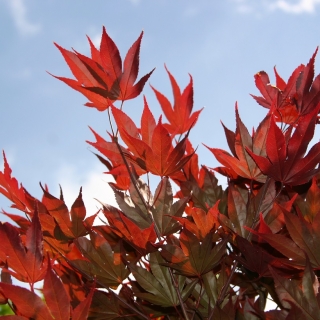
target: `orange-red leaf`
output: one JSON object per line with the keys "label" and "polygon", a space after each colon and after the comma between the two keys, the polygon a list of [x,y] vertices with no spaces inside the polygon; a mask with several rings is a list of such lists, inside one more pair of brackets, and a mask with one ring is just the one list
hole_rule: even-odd
{"label": "orange-red leaf", "polygon": [[74,50],[74,52],[69,51],[55,44],[62,54],[76,80],[60,77],[55,77],[86,96],[90,102],[84,105],[97,108],[100,111],[104,111],[111,105],[113,101],[119,100],[123,101],[134,98],[140,94],[146,82],[154,70],[144,76],[135,84],[138,75],[140,46],[143,34],[143,31],[139,37],[130,48],[125,58],[123,68],[119,51],[116,45],[107,33],[105,27],[103,27],[102,36],[99,50],[95,47],[88,36],[91,52],[91,58],[85,56]]}
{"label": "orange-red leaf", "polygon": [[174,98],[174,102],[173,107],[169,100],[159,91],[152,87],[163,111],[165,115],[169,122],[169,124],[164,125],[171,134],[182,134],[188,131],[194,126],[197,121],[202,109],[192,113],[193,103],[193,80],[190,74],[190,81],[189,83],[182,93],[175,79],[166,67],[166,69],[171,83]]}
{"label": "orange-red leaf", "polygon": [[20,316],[24,316],[29,319],[42,320],[48,320],[53,319],[46,305],[38,295],[24,288],[17,286],[4,283],[0,283],[0,291],[6,298],[11,300],[15,306]]}
{"label": "orange-red leaf", "polygon": [[92,300],[93,295],[95,290],[96,289],[92,288],[86,298],[82,301],[80,303],[73,311],[72,316],[72,320],[86,320],[88,317],[89,310]]}
{"label": "orange-red leaf", "polygon": [[70,314],[71,308],[69,298],[61,281],[58,277],[53,271],[49,262],[47,273],[44,279],[43,292],[44,297],[47,305],[54,319],[59,320],[70,320]]}

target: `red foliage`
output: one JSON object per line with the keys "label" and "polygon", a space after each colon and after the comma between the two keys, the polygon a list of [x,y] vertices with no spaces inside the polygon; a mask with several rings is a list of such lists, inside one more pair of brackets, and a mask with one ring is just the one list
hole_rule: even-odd
{"label": "red foliage", "polygon": [[[76,79],[58,78],[87,97],[90,101],[85,105],[109,112],[116,125],[116,129],[110,126],[109,142],[92,130],[96,140],[89,143],[103,155],[96,155],[116,181],[112,185],[118,208],[102,203],[100,224],[94,224],[97,213],[87,216],[81,190],[70,210],[66,207],[62,192],[57,199],[44,187],[42,200],[32,197],[14,177],[4,154],[4,170],[0,174],[0,192],[12,202],[12,207],[21,211],[25,216],[2,212],[17,224],[0,223],[0,304],[8,303],[15,315],[10,319],[166,319],[238,319],[319,319],[320,301],[318,276],[320,268],[320,191],[319,182],[320,142],[310,146],[318,120],[320,105],[320,76],[314,77],[315,52],[307,65],[300,65],[286,83],[275,70],[276,85],[272,86],[266,73],[262,71],[255,75],[255,82],[262,95],[253,99],[270,111],[251,135],[240,118],[236,105],[236,129],[234,133],[223,125],[230,152],[212,147],[207,147],[222,165],[214,170],[228,177],[228,187],[223,191],[212,169],[199,165],[198,156],[188,137],[202,110],[193,112],[193,77],[182,93],[173,75],[167,69],[173,92],[173,104],[159,91],[152,88],[169,123],[163,123],[162,116],[156,121],[145,99],[139,128],[123,110],[124,101],[138,97],[151,73],[143,77],[136,83],[139,65],[139,55],[142,33],[129,50],[122,65],[118,48],[103,28],[100,50],[96,49],[89,38],[92,58],[58,47]],[[159,177],[159,183],[153,195],[141,176],[151,174]],[[12,284],[12,278],[29,284],[31,290]],[[270,311],[265,311],[267,298],[271,298],[277,307]],[[42,299],[35,292],[35,285],[43,280]],[[173,196],[172,181],[179,187]]]}

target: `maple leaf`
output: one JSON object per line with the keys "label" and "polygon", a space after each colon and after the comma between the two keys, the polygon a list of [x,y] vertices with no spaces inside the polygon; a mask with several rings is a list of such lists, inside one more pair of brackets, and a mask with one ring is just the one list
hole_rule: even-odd
{"label": "maple leaf", "polygon": [[169,176],[180,170],[188,162],[192,155],[185,155],[187,134],[174,148],[172,142],[173,137],[163,125],[160,117],[159,121],[156,125],[145,99],[144,109],[141,121],[141,135],[140,132],[130,117],[120,110],[112,106],[112,112],[120,133],[122,139],[127,145],[131,153],[126,155],[129,159],[139,165],[144,170],[160,176]]}
{"label": "maple leaf", "polygon": [[182,93],[175,79],[165,66],[167,72],[170,80],[174,97],[174,102],[173,107],[169,100],[160,92],[151,86],[156,96],[165,115],[169,122],[169,124],[164,124],[165,128],[172,134],[182,134],[190,130],[196,123],[200,114],[203,109],[197,111],[192,114],[193,102],[193,80],[190,74],[190,81],[189,83]]}
{"label": "maple leaf", "polygon": [[190,277],[199,277],[211,270],[220,262],[222,257],[225,253],[225,249],[228,239],[226,238],[217,244],[214,243],[213,238],[213,231],[209,232],[201,242],[192,232],[191,232],[185,228],[180,232],[179,245],[175,244],[166,244],[161,246],[162,248],[161,254],[168,263],[166,265],[176,270],[180,274]]}
{"label": "maple leaf", "polygon": [[185,228],[197,236],[198,239],[202,241],[214,228],[217,223],[218,222],[216,218],[217,214],[215,214],[218,210],[219,200],[214,207],[210,208],[207,214],[202,208],[193,207],[188,211],[189,217],[192,217],[193,221],[189,220],[188,218],[180,217],[171,217],[175,220],[179,221],[184,228]]}
{"label": "maple leaf", "polygon": [[269,266],[276,268],[285,270],[290,268],[289,266],[285,265],[284,261],[272,255],[267,251],[258,245],[250,242],[244,238],[237,236],[236,238],[237,246],[242,254],[241,256],[235,256],[236,260],[237,260],[245,267],[253,272],[256,272],[260,277],[264,276],[266,277],[270,277],[270,271],[268,267]]}
{"label": "maple leaf", "polygon": [[301,185],[311,180],[314,175],[319,172],[319,168],[315,168],[320,161],[320,142],[316,143],[304,158],[310,140],[313,138],[319,107],[308,114],[300,118],[299,122],[292,136],[288,138],[276,124],[274,117],[271,117],[269,130],[268,130],[266,142],[266,157],[257,155],[248,148],[245,148],[264,174],[283,184],[294,185]]}
{"label": "maple leaf", "polygon": [[4,170],[0,172],[0,192],[13,203],[10,207],[15,208],[24,212],[28,212],[33,211],[33,207],[28,205],[28,203],[26,200],[26,192],[22,185],[18,183],[17,179],[11,176],[12,171],[7,161],[4,150],[3,152],[4,166]]}
{"label": "maple leaf", "polygon": [[14,285],[4,283],[0,282],[0,293],[6,297],[6,298],[11,300],[14,305],[16,309],[16,313],[21,316],[28,318],[26,319],[44,320],[48,320],[53,319],[47,306],[38,295],[30,291],[25,288]]}
{"label": "maple leaf", "polygon": [[[103,205],[103,212],[115,234],[122,238],[127,242],[134,247],[139,255],[144,256],[149,250],[149,243],[154,243],[157,237],[154,228],[154,224],[139,218],[139,214],[135,213],[134,214],[133,218],[129,218],[125,215],[132,216],[130,213],[133,213],[135,210],[132,206],[130,210],[126,210],[126,214],[115,208],[109,205]],[[144,227],[140,227],[143,225]],[[145,227],[147,225],[149,227]]]}
{"label": "maple leaf", "polygon": [[[173,284],[170,275],[168,267],[162,266],[165,262],[158,251],[150,254],[150,266],[151,272],[150,272],[143,268],[130,264],[129,266],[133,275],[139,284],[145,291],[144,292],[136,286],[132,286],[137,297],[150,302],[154,304],[166,307],[171,306],[175,306],[180,305],[176,289]],[[186,278],[179,275],[176,280],[182,299],[185,300],[191,293],[196,283],[194,280],[185,286]]]}
{"label": "maple leaf", "polygon": [[[68,295],[69,300],[72,307],[76,306],[85,299],[87,293],[87,289],[84,285],[83,278],[83,274],[81,274],[79,270],[78,272],[75,267],[71,266],[64,260],[59,260],[59,264],[52,264],[52,268],[61,280],[64,288]],[[73,257],[69,260],[76,260],[78,257]],[[81,252],[80,254],[80,258],[83,259]],[[77,248],[74,244],[73,247]]]}
{"label": "maple leaf", "polygon": [[43,294],[47,305],[54,319],[59,320],[70,320],[70,315],[71,307],[69,298],[65,289],[61,281],[58,277],[53,271],[50,263],[48,263],[48,268],[45,278],[44,276]]}
{"label": "maple leaf", "polygon": [[319,268],[320,264],[320,255],[317,249],[320,243],[320,238],[319,234],[320,226],[320,211],[310,223],[307,216],[304,218],[301,214],[297,216],[289,212],[283,208],[285,220],[285,225],[290,237],[282,234],[274,234],[270,231],[266,232],[259,232],[249,229],[252,232],[267,242],[274,248],[285,256],[289,258],[295,266],[300,267],[306,263],[306,254],[311,264],[315,268]]}
{"label": "maple leaf", "polygon": [[[99,155],[95,154],[101,162],[110,170],[104,173],[111,174],[114,178],[116,182],[111,185],[115,186],[118,190],[127,190],[130,186],[130,176],[124,163],[119,148],[123,154],[127,154],[129,152],[124,147],[114,141],[107,141],[99,135],[91,128],[90,129],[96,138],[96,142],[85,141],[97,149],[103,155],[109,159],[107,160]],[[134,167],[134,170],[137,175],[140,176],[146,172],[142,169],[136,164],[128,159],[129,164]]]}
{"label": "maple leaf", "polygon": [[300,196],[297,197],[295,202],[298,206],[302,213],[304,217],[308,222],[312,223],[314,219],[317,215],[319,213],[320,203],[320,189],[317,184],[317,180],[316,177],[313,177],[311,186],[310,187],[307,192],[305,199]]}
{"label": "maple leaf", "polygon": [[73,310],[72,317],[73,320],[84,320],[88,319],[89,310],[95,290],[96,289],[92,288],[86,298],[80,302],[80,304]]}
{"label": "maple leaf", "polygon": [[113,249],[111,247],[109,243],[101,236],[99,234],[91,233],[90,240],[84,237],[78,238],[75,243],[79,250],[82,252],[85,259],[78,259],[72,260],[72,265],[76,267],[83,272],[88,275],[96,278],[98,282],[107,287],[110,287],[116,289],[129,274],[129,271],[122,261],[120,254],[120,250],[119,245]]}
{"label": "maple leaf", "polygon": [[263,96],[259,97],[252,95],[257,102],[264,107],[270,109],[270,113],[274,115],[276,121],[286,123],[291,125],[295,125],[300,117],[312,112],[314,108],[317,108],[320,101],[320,94],[319,90],[320,82],[320,74],[314,78],[314,67],[315,59],[318,49],[317,48],[307,65],[302,64],[294,70],[287,83],[280,77],[275,68],[274,69],[276,80],[276,86],[271,85],[268,75],[263,70],[255,75],[255,82],[257,87]]}
{"label": "maple leaf", "polygon": [[[319,319],[320,310],[319,295],[318,291],[319,287],[319,282],[312,269],[310,263],[307,258],[306,265],[301,282],[293,279],[291,280],[283,278],[277,274],[277,273],[273,268],[269,267],[272,275],[274,279],[276,291],[279,297],[282,304],[285,308],[292,309],[296,309],[300,310],[301,314],[298,319]],[[290,312],[289,314],[287,319],[291,318],[289,315],[293,316],[293,313]]]}
{"label": "maple leaf", "polygon": [[87,232],[86,226],[90,228],[93,222],[92,217],[85,218],[86,214],[86,210],[82,198],[82,188],[81,188],[78,196],[71,208],[70,213],[67,207],[63,200],[62,190],[61,191],[61,197],[62,199],[58,199],[51,195],[49,192],[42,188],[44,192],[42,202],[45,206],[49,213],[55,220],[59,227],[66,236],[71,239],[79,237],[85,235]]}
{"label": "maple leaf", "polygon": [[266,136],[269,125],[269,116],[265,117],[256,130],[251,137],[247,129],[242,122],[239,116],[238,109],[236,103],[236,121],[237,125],[235,133],[228,129],[224,126],[225,131],[230,150],[233,154],[233,156],[223,150],[206,146],[213,154],[219,162],[226,167],[215,168],[216,171],[233,179],[236,179],[240,177],[261,182],[266,182],[266,177],[255,163],[247,151],[247,149],[256,153],[261,156],[265,155]]}
{"label": "maple leaf", "polygon": [[[222,187],[218,184],[218,180],[215,175],[213,171],[203,165],[198,171],[198,175],[194,176],[193,177],[193,173],[186,181],[178,181],[181,189],[177,195],[179,198],[192,196],[188,203],[188,207],[184,208],[187,214],[191,214],[192,207],[197,207],[201,208],[205,211],[207,211],[208,207],[212,207],[217,201],[221,200],[223,196],[223,192]],[[190,159],[192,160],[194,156]]]}
{"label": "maple leaf", "polygon": [[[122,317],[126,317],[133,316],[132,311],[128,309],[126,305],[122,303],[116,298],[115,294],[112,294],[96,290],[92,299],[92,303],[90,307],[89,319],[105,319],[107,320],[118,319]],[[118,296],[122,296],[122,292],[120,291]]]}
{"label": "maple leaf", "polygon": [[153,203],[151,208],[154,220],[161,235],[162,236],[168,235],[177,231],[182,227],[173,219],[176,217],[181,217],[184,212],[184,209],[189,198],[183,198],[173,203],[173,199],[172,188],[169,179],[165,176],[160,182],[156,189],[154,197],[155,199]]}
{"label": "maple leaf", "polygon": [[21,281],[28,282],[32,285],[36,282],[42,280],[46,272],[46,260],[43,256],[43,236],[37,210],[35,210],[30,226],[26,233],[25,244],[22,243],[19,232],[17,228],[8,223],[0,224],[0,248],[1,254],[0,256],[2,261],[7,261],[9,268],[8,272]]}
{"label": "maple leaf", "polygon": [[141,93],[146,82],[152,73],[154,69],[143,77],[136,83],[139,67],[139,54],[143,31],[128,51],[122,66],[122,61],[117,47],[106,31],[105,27],[103,27],[100,50],[96,49],[89,37],[88,38],[91,49],[91,58],[85,56],[74,50],[74,52],[66,50],[57,44],[55,44],[62,54],[76,80],[68,78],[53,76],[62,81],[88,98],[90,102],[86,103],[85,106],[93,107],[101,111],[106,110],[114,101],[118,100],[123,101],[135,98]]}

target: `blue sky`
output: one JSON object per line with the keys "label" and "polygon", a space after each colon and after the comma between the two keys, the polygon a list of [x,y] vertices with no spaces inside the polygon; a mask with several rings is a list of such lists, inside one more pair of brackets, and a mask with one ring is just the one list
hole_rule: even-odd
{"label": "blue sky", "polygon": [[[254,102],[249,93],[258,94],[253,79],[255,73],[263,69],[272,76],[274,65],[285,80],[300,63],[306,64],[320,42],[320,0],[226,0],[222,1],[202,0],[116,0],[74,1],[0,0],[0,94],[1,98],[0,115],[0,149],[4,149],[15,176],[35,197],[42,197],[38,182],[47,183],[51,192],[58,196],[58,184],[62,185],[67,203],[70,207],[82,185],[85,202],[92,214],[96,203],[91,199],[95,197],[104,202],[114,202],[106,184],[107,176],[102,174],[104,168],[90,151],[95,151],[84,142],[93,138],[88,126],[92,127],[103,136],[109,128],[106,114],[83,106],[87,99],[49,75],[46,71],[59,76],[71,77],[71,73],[58,50],[53,46],[53,41],[68,49],[72,47],[83,54],[90,55],[86,34],[98,44],[103,24],[118,46],[123,57],[140,33],[144,29],[141,51],[140,76],[157,67],[150,80],[151,84],[171,99],[171,89],[164,67],[165,63],[183,89],[188,83],[188,72],[193,76],[195,92],[195,110],[205,107],[196,127],[190,136],[194,146],[199,145],[200,162],[211,167],[218,166],[212,154],[202,146],[202,142],[212,147],[228,149],[221,124],[220,119],[231,129],[235,130],[234,103],[238,101],[241,118],[250,129],[258,125],[267,111]],[[125,111],[138,122],[143,105],[141,97],[125,105]],[[152,111],[158,117],[161,111],[148,84],[145,93]],[[8,203],[0,197],[0,207],[8,211]]]}

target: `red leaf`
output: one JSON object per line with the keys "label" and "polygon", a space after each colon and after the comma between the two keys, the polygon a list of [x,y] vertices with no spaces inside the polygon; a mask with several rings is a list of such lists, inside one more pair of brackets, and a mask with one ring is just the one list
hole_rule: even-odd
{"label": "red leaf", "polygon": [[0,224],[0,251],[4,254],[3,261],[7,261],[10,270],[9,271],[12,275],[21,281],[28,282],[32,284],[43,279],[46,269],[46,265],[44,262],[42,250],[42,233],[37,211],[35,211],[34,215],[26,236],[26,247],[23,245],[18,229],[8,223]]}
{"label": "red leaf", "polygon": [[270,113],[274,114],[276,121],[289,124],[295,126],[300,117],[306,115],[314,110],[320,102],[320,94],[319,90],[320,84],[320,74],[314,80],[314,63],[318,48],[317,48],[307,65],[300,65],[294,70],[287,83],[280,77],[275,68],[274,69],[276,80],[276,87],[271,86],[268,75],[263,71],[255,75],[256,86],[260,91],[263,97],[257,97],[252,95],[255,100],[262,106],[270,109]]}
{"label": "red leaf", "polygon": [[303,157],[305,153],[309,143],[313,136],[318,113],[318,109],[314,109],[314,111],[300,118],[300,120],[293,134],[289,139],[281,132],[280,128],[276,125],[274,117],[271,118],[270,127],[268,132],[266,148],[267,153],[267,157],[263,157],[259,155],[254,154],[248,147],[247,150],[264,174],[267,175],[277,181],[290,185],[301,185],[309,181],[320,170],[316,166],[320,160],[320,142],[316,143],[305,157]]}
{"label": "red leaf", "polygon": [[285,90],[286,86],[286,83],[281,77],[278,73],[276,69],[276,67],[274,67],[274,71],[276,79],[276,87],[282,91]]}
{"label": "red leaf", "polygon": [[18,286],[2,283],[0,283],[0,291],[6,298],[11,300],[15,306],[20,316],[28,317],[26,318],[30,319],[41,320],[46,320],[53,319],[47,307],[40,297],[34,293],[24,288]]}
{"label": "red leaf", "polygon": [[58,277],[53,271],[49,262],[47,273],[44,279],[43,292],[44,297],[47,305],[54,319],[59,320],[70,320],[70,312],[71,308],[69,298],[61,281]]}
{"label": "red leaf", "polygon": [[85,299],[82,301],[80,303],[73,311],[72,316],[72,320],[86,320],[88,317],[89,310],[92,300],[93,295],[95,290],[93,287]]}
{"label": "red leaf", "polygon": [[169,76],[173,92],[174,98],[174,105],[172,106],[168,99],[160,92],[152,87],[153,91],[154,91],[162,109],[169,122],[170,123],[165,125],[168,131],[172,134],[182,134],[191,129],[195,124],[203,108],[191,114],[193,106],[193,83],[191,75],[190,77],[190,81],[188,85],[184,90],[182,94],[178,85],[175,79],[166,67],[166,70]]}
{"label": "red leaf", "polygon": [[141,119],[141,133],[142,139],[146,144],[150,146],[152,142],[152,137],[154,130],[156,126],[156,122],[148,106],[146,98],[144,96],[144,108]]}
{"label": "red leaf", "polygon": [[141,41],[143,32],[129,50],[124,61],[122,71],[122,63],[119,51],[116,45],[106,32],[105,27],[103,27],[102,37],[100,47],[100,51],[95,48],[89,37],[88,38],[91,50],[91,58],[85,56],[75,51],[73,52],[66,50],[56,44],[57,48],[59,49],[76,79],[74,80],[62,77],[55,77],[86,96],[91,101],[84,105],[97,108],[100,112],[106,110],[115,100],[119,100],[123,101],[134,98],[140,94],[146,82],[154,70],[144,76],[135,84],[137,78],[139,66],[139,54]]}
{"label": "red leaf", "polygon": [[[141,137],[136,127],[130,117],[120,110],[112,106],[112,111],[122,139],[128,146],[131,153],[126,152],[125,154],[132,163],[139,164],[140,168],[147,171],[160,176],[168,176],[172,175],[181,169],[189,160],[193,154],[185,155],[187,135],[173,148],[172,143],[173,136],[169,134],[168,130],[164,126],[161,122],[161,116],[157,125],[154,124],[154,120],[152,115],[148,108],[147,104],[145,104],[145,110],[141,121],[147,122],[142,125],[143,129],[143,136]],[[128,130],[124,124],[128,124]]]}
{"label": "red leaf", "polygon": [[82,200],[82,190],[80,189],[79,195],[72,206],[70,214],[66,205],[63,200],[58,199],[53,196],[48,192],[42,188],[44,193],[43,197],[42,202],[46,207],[50,215],[54,218],[64,234],[70,238],[76,238],[85,235],[87,231],[84,225],[84,218],[86,213],[83,201]]}
{"label": "red leaf", "polygon": [[0,171],[0,192],[13,203],[11,207],[18,209],[22,211],[30,211],[34,209],[27,206],[25,196],[25,191],[22,185],[19,186],[19,182],[15,178],[11,176],[12,171],[7,161],[4,151],[3,150],[4,168],[3,172]]}
{"label": "red leaf", "polygon": [[114,82],[118,82],[118,87],[120,87],[119,83],[122,72],[122,63],[119,51],[116,45],[107,33],[104,26],[103,29],[100,47],[100,57],[101,65],[106,73],[110,78],[110,80]]}
{"label": "red leaf", "polygon": [[270,85],[270,81],[268,76],[266,72],[262,71],[261,71],[254,76],[255,80],[255,83],[257,87],[263,96],[263,97],[264,98],[260,97],[253,96],[257,102],[261,105],[266,108],[270,108],[275,99],[277,99],[277,95],[279,91],[278,89]]}
{"label": "red leaf", "polygon": [[252,159],[247,150],[254,150],[261,155],[265,155],[266,135],[269,123],[269,116],[265,117],[258,127],[256,132],[251,137],[247,129],[242,122],[239,116],[238,110],[236,104],[236,117],[237,127],[235,133],[224,127],[229,146],[234,156],[223,150],[215,148],[210,148],[206,146],[213,154],[219,162],[227,168],[216,168],[215,170],[222,174],[227,175],[229,178],[236,179],[240,177],[261,182],[265,182],[266,178]]}

